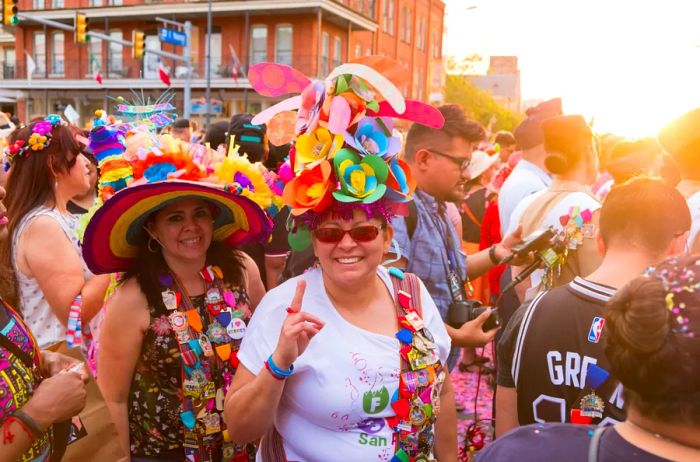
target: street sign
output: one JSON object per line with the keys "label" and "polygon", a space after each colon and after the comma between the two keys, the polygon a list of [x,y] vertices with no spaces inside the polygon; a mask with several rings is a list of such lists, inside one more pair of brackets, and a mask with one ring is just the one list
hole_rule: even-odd
{"label": "street sign", "polygon": [[161,42],[183,47],[187,45],[187,37],[186,33],[177,30],[160,27],[159,30],[159,37]]}

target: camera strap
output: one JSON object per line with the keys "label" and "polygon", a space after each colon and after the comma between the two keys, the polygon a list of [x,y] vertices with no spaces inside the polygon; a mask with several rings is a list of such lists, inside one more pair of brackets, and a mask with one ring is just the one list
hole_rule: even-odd
{"label": "camera strap", "polygon": [[446,216],[446,207],[444,202],[438,202],[438,218],[434,215],[428,214],[439,232],[445,248],[447,258],[445,264],[446,281],[452,297],[456,301],[462,301],[467,299],[464,289],[464,284],[459,273],[456,256],[457,249],[456,244],[448,226],[451,226]]}

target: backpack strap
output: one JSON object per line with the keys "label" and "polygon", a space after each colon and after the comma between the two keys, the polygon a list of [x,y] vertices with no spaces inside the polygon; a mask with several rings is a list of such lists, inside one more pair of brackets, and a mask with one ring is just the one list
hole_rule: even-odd
{"label": "backpack strap", "polygon": [[[393,268],[389,269],[390,278],[392,282],[394,297],[396,300],[400,290],[409,294],[414,302],[413,307],[418,314],[422,317],[422,307],[420,291],[420,281],[416,274],[404,272]],[[405,314],[403,310],[396,302],[397,315],[404,316]]]}

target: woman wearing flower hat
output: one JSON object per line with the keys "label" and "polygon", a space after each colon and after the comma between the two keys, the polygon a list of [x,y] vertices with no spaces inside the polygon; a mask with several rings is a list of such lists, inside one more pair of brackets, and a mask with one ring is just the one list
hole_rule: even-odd
{"label": "woman wearing flower hat", "polygon": [[[133,461],[171,461],[194,460],[204,462],[249,460],[247,447],[235,445],[229,440],[221,414],[224,398],[238,364],[237,349],[258,296],[251,300],[248,293],[262,293],[262,283],[257,269],[251,259],[235,249],[238,244],[253,240],[266,240],[271,225],[262,208],[242,195],[238,185],[228,187],[202,182],[207,171],[190,160],[170,153],[162,145],[158,156],[150,153],[133,168],[135,181],[131,185],[117,192],[99,208],[87,226],[83,245],[87,264],[97,273],[123,273],[114,294],[107,302],[98,355],[98,383],[115,420],[121,441]],[[163,179],[178,169],[181,179]]]}
{"label": "woman wearing flower hat", "polygon": [[[52,115],[12,133],[8,150],[10,172],[8,180],[6,201],[9,219],[9,235],[5,255],[9,267],[14,269],[18,282],[19,307],[29,327],[36,336],[39,347],[43,348],[67,339],[67,335],[76,337],[77,316],[86,324],[95,316],[101,306],[109,280],[107,277],[94,277],[83,261],[75,227],[74,217],[67,211],[67,203],[71,198],[85,193],[89,188],[87,160],[82,153],[83,147],[77,138],[82,134],[77,128],[67,125],[56,115]],[[70,317],[75,322],[71,326]]]}
{"label": "woman wearing flower hat", "polygon": [[242,443],[262,438],[257,461],[391,460],[398,461],[456,460],[456,419],[453,390],[445,366],[451,342],[435,305],[422,282],[414,275],[380,266],[392,243],[393,230],[390,220],[406,204],[415,185],[407,165],[397,157],[401,143],[392,133],[391,120],[381,114],[411,116],[421,107],[439,124],[441,115],[416,102],[405,102],[393,85],[367,65],[343,65],[324,82],[307,82],[296,126],[301,127],[291,161],[296,176],[286,185],[283,196],[295,219],[292,240],[298,248],[303,241],[311,242],[320,265],[270,291],[257,308],[239,354],[241,363],[226,401],[225,414],[232,440]]}

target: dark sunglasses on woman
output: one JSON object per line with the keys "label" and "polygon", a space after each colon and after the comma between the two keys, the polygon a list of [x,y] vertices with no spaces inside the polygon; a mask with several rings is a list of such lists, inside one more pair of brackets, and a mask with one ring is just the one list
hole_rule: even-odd
{"label": "dark sunglasses on woman", "polygon": [[344,238],[345,234],[349,234],[352,239],[357,242],[369,242],[373,240],[378,236],[379,232],[382,227],[374,225],[361,225],[348,230],[332,227],[325,227],[314,229],[314,234],[317,240],[324,243],[338,243]]}

